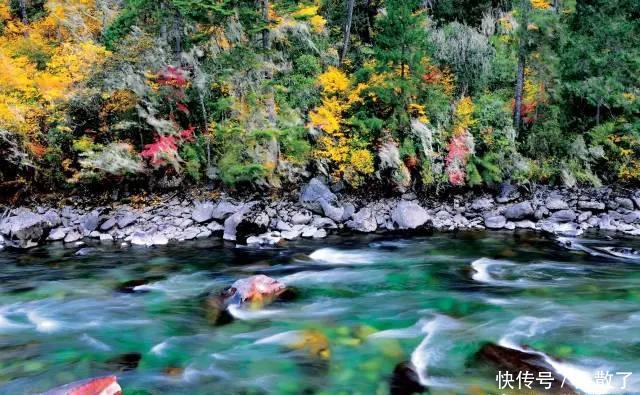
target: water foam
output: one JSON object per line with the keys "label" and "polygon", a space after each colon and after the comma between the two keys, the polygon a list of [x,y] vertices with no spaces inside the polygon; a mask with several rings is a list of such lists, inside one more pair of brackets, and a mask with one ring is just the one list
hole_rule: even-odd
{"label": "water foam", "polygon": [[330,264],[352,264],[356,263],[361,264],[368,264],[373,263],[377,254],[360,250],[350,251],[342,250],[331,248],[323,248],[313,252],[309,257],[314,260],[317,261]]}

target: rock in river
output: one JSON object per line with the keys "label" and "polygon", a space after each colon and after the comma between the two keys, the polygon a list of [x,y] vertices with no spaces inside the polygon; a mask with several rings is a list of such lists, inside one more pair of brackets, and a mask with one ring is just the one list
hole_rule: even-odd
{"label": "rock in river", "polygon": [[122,395],[122,390],[117,381],[117,376],[108,376],[106,377],[95,378],[72,383],[49,391],[41,395]]}

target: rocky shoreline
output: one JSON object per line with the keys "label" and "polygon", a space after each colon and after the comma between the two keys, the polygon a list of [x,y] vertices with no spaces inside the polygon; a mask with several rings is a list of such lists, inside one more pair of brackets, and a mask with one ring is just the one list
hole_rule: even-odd
{"label": "rocky shoreline", "polygon": [[494,193],[449,195],[448,201],[434,201],[408,193],[400,197],[363,200],[350,195],[339,196],[319,179],[313,179],[293,198],[240,200],[224,196],[214,200],[170,197],[138,208],[121,202],[94,208],[80,203],[58,207],[43,205],[5,209],[0,221],[0,248],[9,247],[22,249],[34,247],[46,242],[56,242],[77,247],[91,239],[108,244],[116,243],[122,247],[137,245],[150,247],[189,240],[219,237],[229,242],[256,247],[282,245],[288,241],[300,238],[323,239],[333,232],[349,231],[365,233],[430,229],[445,231],[482,229],[497,230],[531,229],[566,236],[576,236],[589,229],[617,232],[635,236],[640,235],[640,191],[617,190],[609,187],[581,189],[538,187],[530,191],[506,184]]}

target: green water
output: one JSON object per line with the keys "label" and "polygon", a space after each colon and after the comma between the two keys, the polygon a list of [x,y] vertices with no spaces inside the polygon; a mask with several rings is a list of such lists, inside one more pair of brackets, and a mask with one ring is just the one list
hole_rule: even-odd
{"label": "green water", "polygon": [[[283,249],[257,250],[229,247],[210,241],[154,249],[101,247],[86,256],[74,256],[75,250],[50,245],[24,253],[0,251],[0,394],[35,394],[75,380],[116,373],[126,394],[388,394],[390,375],[397,363],[412,360],[423,379],[434,394],[473,394],[500,393],[495,382],[496,371],[471,358],[485,341],[528,345],[555,358],[584,382],[575,385],[601,393],[640,393],[640,261],[593,253],[600,247],[620,245],[638,248],[638,240],[587,239],[567,249],[551,238],[528,233],[473,233],[406,238],[371,236],[339,238],[290,245]],[[254,310],[236,311],[236,320],[218,327],[209,322],[202,300],[203,293],[224,288],[236,280],[260,272],[297,288],[297,298]],[[297,349],[290,341],[301,333],[320,333],[328,339],[329,353],[323,357]],[[614,374],[611,388],[593,387],[588,377],[604,369]],[[117,292],[119,285],[132,280],[145,280],[135,293]],[[615,372],[633,372],[624,391]],[[124,354],[139,353],[140,363],[127,363]]]}

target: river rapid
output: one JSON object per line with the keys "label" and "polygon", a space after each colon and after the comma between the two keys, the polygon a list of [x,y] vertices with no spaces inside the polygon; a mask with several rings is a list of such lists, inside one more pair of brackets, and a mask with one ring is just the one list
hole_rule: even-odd
{"label": "river rapid", "polygon": [[[120,248],[96,245],[79,256],[77,250],[49,244],[26,252],[0,251],[0,394],[37,394],[68,382],[115,373],[126,394],[388,394],[391,374],[399,363],[409,361],[415,366],[420,381],[434,394],[503,394],[496,379],[497,369],[473,357],[486,341],[513,348],[530,347],[543,355],[560,376],[565,377],[583,394],[640,394],[640,263],[640,240],[589,235],[574,240],[521,232],[462,232],[415,236],[333,236],[321,241],[302,241],[283,248],[255,249],[226,246],[211,240],[154,248]],[[258,309],[232,308],[230,323],[213,325],[202,296],[253,274],[265,274],[295,288],[297,297]],[[610,384],[596,381],[597,372],[610,372]]]}

